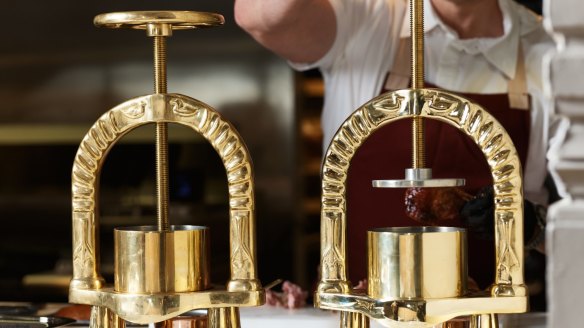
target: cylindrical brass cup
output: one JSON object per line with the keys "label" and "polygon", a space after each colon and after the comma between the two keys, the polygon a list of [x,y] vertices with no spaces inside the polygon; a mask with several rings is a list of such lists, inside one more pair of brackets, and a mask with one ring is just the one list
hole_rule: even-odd
{"label": "cylindrical brass cup", "polygon": [[407,299],[430,299],[456,297],[464,295],[466,291],[467,281],[467,253],[466,231],[460,228],[444,227],[395,227],[375,229],[368,231],[368,296],[378,300]]}
{"label": "cylindrical brass cup", "polygon": [[189,292],[203,290],[210,287],[209,229],[207,227],[183,225],[184,226],[171,226],[169,231],[159,231],[156,226],[141,226],[122,228],[116,228],[114,232],[115,246],[115,266],[114,271],[115,288],[116,292],[140,294],[144,293]]}

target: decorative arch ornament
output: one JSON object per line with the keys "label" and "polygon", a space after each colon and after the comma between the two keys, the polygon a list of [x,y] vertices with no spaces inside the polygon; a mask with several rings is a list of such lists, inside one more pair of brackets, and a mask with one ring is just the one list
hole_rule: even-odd
{"label": "decorative arch ornament", "polygon": [[99,272],[98,243],[99,215],[98,211],[99,179],[100,172],[108,152],[125,134],[142,125],[160,122],[177,123],[188,127],[200,134],[214,147],[223,162],[227,175],[229,195],[231,280],[228,285],[229,291],[248,291],[261,289],[257,276],[255,241],[255,222],[253,168],[249,153],[240,136],[231,124],[223,119],[213,108],[197,100],[178,94],[153,94],[128,100],[103,114],[91,128],[82,141],[75,157],[72,173],[72,214],[73,236],[73,279],[71,283],[71,290],[101,289],[105,283]]}
{"label": "decorative arch ornament", "polygon": [[493,179],[495,200],[495,251],[496,255],[495,280],[491,290],[492,296],[525,296],[523,252],[523,200],[521,163],[513,143],[501,124],[487,111],[477,104],[454,94],[435,89],[410,89],[388,92],[371,100],[356,110],[342,125],[333,138],[326,153],[322,169],[321,202],[321,281],[317,293],[347,293],[351,288],[347,277],[346,240],[346,187],[347,175],[351,160],[356,151],[372,133],[381,127],[400,119],[416,117],[435,119],[455,127],[472,139],[481,150],[489,166]]}

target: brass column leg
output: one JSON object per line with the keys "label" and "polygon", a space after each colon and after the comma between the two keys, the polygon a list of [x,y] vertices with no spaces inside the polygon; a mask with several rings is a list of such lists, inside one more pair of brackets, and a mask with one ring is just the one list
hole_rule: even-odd
{"label": "brass column leg", "polygon": [[499,328],[498,315],[496,314],[484,314],[480,315],[476,315],[471,317],[471,323],[470,328]]}
{"label": "brass column leg", "polygon": [[470,328],[479,328],[480,326],[479,319],[480,321],[480,315],[473,315],[472,317],[471,315]]}
{"label": "brass column leg", "polygon": [[494,314],[490,314],[489,317],[490,324],[489,328],[499,328],[499,323],[498,316],[495,312]]}
{"label": "brass column leg", "polygon": [[103,307],[96,306],[92,306],[89,328],[125,328],[126,326],[125,321],[112,311],[107,308]]}
{"label": "brass column leg", "polygon": [[240,328],[239,312],[239,308],[233,307],[228,307],[226,308],[212,308],[208,310],[208,316],[209,328]]}
{"label": "brass column leg", "polygon": [[351,312],[344,312],[344,311],[340,313],[341,318],[341,322],[340,327],[343,328],[369,328],[369,318],[363,314]]}
{"label": "brass column leg", "polygon": [[158,328],[172,328],[173,325],[172,320],[166,320],[164,321],[159,322],[152,324],[150,324],[149,327]]}

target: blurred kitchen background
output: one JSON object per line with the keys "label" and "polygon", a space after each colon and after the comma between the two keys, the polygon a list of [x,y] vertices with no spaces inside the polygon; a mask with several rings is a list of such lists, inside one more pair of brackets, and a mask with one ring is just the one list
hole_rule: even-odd
{"label": "blurred kitchen background", "polygon": [[[0,52],[0,300],[21,301],[66,301],[68,280],[71,269],[71,170],[75,153],[83,136],[100,115],[121,102],[137,96],[153,93],[152,41],[143,31],[99,29],[93,26],[93,16],[104,12],[138,10],[190,10],[216,12],[225,16],[225,27],[178,32],[168,39],[168,90],[198,99],[214,107],[235,125],[250,149],[255,169],[259,274],[264,284],[280,278],[297,282],[307,289],[315,281],[318,261],[320,133],[318,119],[322,102],[322,85],[314,71],[301,75],[292,71],[285,62],[262,48],[235,25],[231,1],[204,0],[182,1],[117,1],[111,0],[80,2],[70,1],[12,1],[4,4],[0,28],[6,31]],[[170,129],[170,223],[211,226],[212,282],[222,285],[229,276],[228,255],[229,247],[226,174],[219,158],[209,144],[190,130],[172,125]],[[154,128],[148,125],[130,133],[109,154],[101,175],[100,233],[102,272],[109,283],[113,281],[113,227],[156,224]],[[299,106],[310,108],[300,112]]]}

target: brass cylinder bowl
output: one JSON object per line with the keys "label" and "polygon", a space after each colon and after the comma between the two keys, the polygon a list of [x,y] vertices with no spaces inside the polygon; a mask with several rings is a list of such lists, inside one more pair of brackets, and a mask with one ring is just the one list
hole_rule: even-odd
{"label": "brass cylinder bowl", "polygon": [[156,226],[141,226],[118,228],[114,230],[115,255],[114,270],[115,291],[125,293],[134,293],[138,294],[149,293],[182,292],[190,292],[203,290],[210,287],[209,227],[182,225],[180,226],[171,226],[169,231],[159,231]]}
{"label": "brass cylinder bowl", "polygon": [[467,250],[466,231],[460,228],[446,227],[394,227],[374,229],[367,232],[368,250],[368,296],[378,300],[409,299],[415,298],[426,299],[457,297],[464,295],[466,291],[467,281]]}

